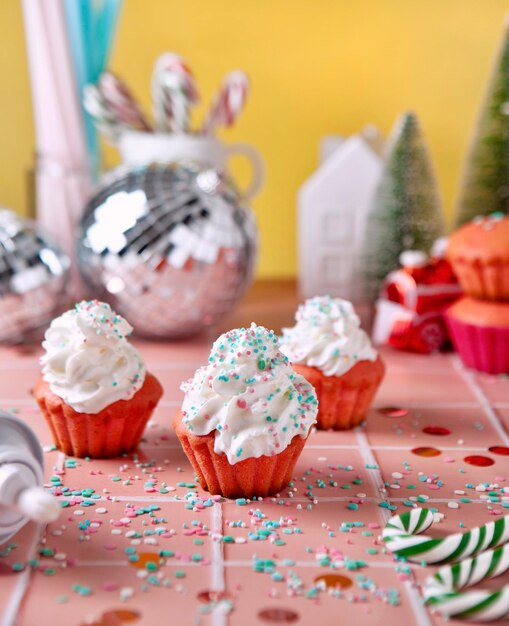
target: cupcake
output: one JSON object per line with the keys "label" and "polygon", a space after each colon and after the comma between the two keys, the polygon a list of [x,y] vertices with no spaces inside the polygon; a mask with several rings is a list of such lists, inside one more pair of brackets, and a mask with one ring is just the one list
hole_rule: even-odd
{"label": "cupcake", "polygon": [[509,373],[509,302],[498,302],[482,301],[471,298],[465,297],[454,304],[447,310],[445,316],[451,338],[454,346],[466,366],[481,371],[493,374]]}
{"label": "cupcake", "polygon": [[291,328],[284,328],[281,340],[281,350],[291,361],[295,370],[306,378],[316,390],[319,403],[317,426],[322,429],[344,430],[358,425],[366,416],[375,394],[384,376],[385,367],[377,352],[372,346],[368,336],[360,327],[360,321],[350,302],[328,296],[310,298],[298,308],[296,315],[296,325]]}
{"label": "cupcake", "polygon": [[219,494],[225,497],[262,497],[279,492],[291,480],[293,469],[315,420],[317,411],[317,398],[312,386],[301,376],[295,373],[286,357],[280,352],[278,339],[275,333],[253,323],[249,329],[235,329],[221,335],[214,343],[206,366],[197,370],[193,378],[180,386],[185,395],[182,408],[174,418],[174,429],[199,479],[201,486],[212,494]]}
{"label": "cupcake", "polygon": [[140,354],[127,340],[133,329],[126,320],[114,313],[108,304],[95,301],[83,301],[54,320],[46,332],[43,346],[45,353],[41,359],[42,377],[34,387],[34,395],[45,417],[57,447],[67,455],[100,458],[117,456],[135,449],[141,438],[145,425],[162,395],[162,387],[156,378],[147,372]]}
{"label": "cupcake", "polygon": [[461,285],[467,295],[484,300],[509,300],[509,217],[499,213],[495,213],[489,216],[476,218],[462,227],[450,236],[447,252],[447,258],[451,263]]}

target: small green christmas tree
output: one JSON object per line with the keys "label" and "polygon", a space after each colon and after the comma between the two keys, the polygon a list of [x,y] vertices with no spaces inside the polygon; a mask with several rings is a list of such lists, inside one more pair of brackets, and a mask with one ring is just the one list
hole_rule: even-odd
{"label": "small green christmas tree", "polygon": [[366,276],[371,294],[376,298],[381,282],[388,273],[398,267],[398,260],[402,251],[411,249],[428,252],[434,241],[443,234],[443,215],[438,187],[416,115],[412,112],[405,112],[397,121],[390,136],[381,178],[374,196],[372,207],[369,215],[366,236],[365,260]]}
{"label": "small green christmas tree", "polygon": [[478,215],[484,215],[496,212],[509,213],[509,24],[506,23],[505,34],[496,60],[472,141],[464,166],[455,220],[457,226],[466,223]]}

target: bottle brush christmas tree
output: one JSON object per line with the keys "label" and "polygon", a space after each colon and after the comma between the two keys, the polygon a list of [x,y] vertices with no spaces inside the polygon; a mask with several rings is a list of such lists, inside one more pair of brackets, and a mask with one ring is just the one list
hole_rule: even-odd
{"label": "bottle brush christmas tree", "polygon": [[496,60],[472,141],[464,166],[455,220],[457,227],[479,215],[485,215],[495,212],[509,213],[509,24],[506,23],[505,34]]}
{"label": "bottle brush christmas tree", "polygon": [[400,254],[405,250],[419,250],[428,253],[434,241],[443,234],[443,218],[440,196],[428,153],[420,128],[417,116],[412,112],[405,112],[397,121],[390,136],[382,174],[374,196],[372,207],[369,216],[366,237],[365,272],[372,296],[376,297],[382,280],[393,270],[397,268]]}

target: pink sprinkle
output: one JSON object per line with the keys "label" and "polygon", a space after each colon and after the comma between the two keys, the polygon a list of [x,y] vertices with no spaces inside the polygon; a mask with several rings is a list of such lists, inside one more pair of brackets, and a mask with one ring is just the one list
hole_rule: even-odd
{"label": "pink sprinkle", "polygon": [[455,461],[455,459],[451,457],[443,457],[443,462],[446,463],[454,463]]}
{"label": "pink sprinkle", "polygon": [[105,581],[103,585],[103,589],[106,591],[114,591],[118,589],[118,583],[114,581]]}
{"label": "pink sprinkle", "polygon": [[239,398],[237,401],[237,406],[242,409],[246,408],[247,404],[246,400],[242,398]]}
{"label": "pink sprinkle", "polygon": [[428,487],[429,489],[434,490],[439,490],[440,488],[440,486],[436,484],[429,484]]}

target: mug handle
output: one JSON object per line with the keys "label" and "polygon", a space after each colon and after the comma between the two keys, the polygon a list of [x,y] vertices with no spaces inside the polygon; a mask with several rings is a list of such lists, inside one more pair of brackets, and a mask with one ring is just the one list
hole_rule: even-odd
{"label": "mug handle", "polygon": [[247,157],[251,163],[252,171],[252,177],[248,186],[244,189],[240,191],[242,197],[247,200],[251,199],[258,193],[264,182],[265,178],[265,168],[263,160],[258,151],[249,144],[241,143],[235,143],[225,146],[226,159],[229,159],[234,156],[241,155]]}

